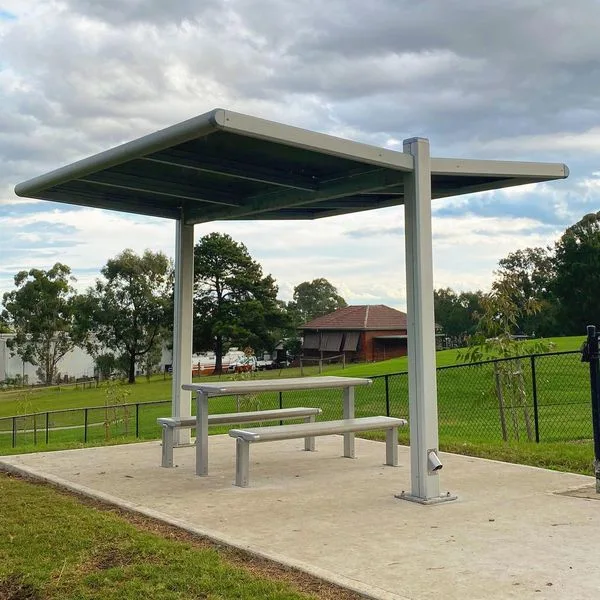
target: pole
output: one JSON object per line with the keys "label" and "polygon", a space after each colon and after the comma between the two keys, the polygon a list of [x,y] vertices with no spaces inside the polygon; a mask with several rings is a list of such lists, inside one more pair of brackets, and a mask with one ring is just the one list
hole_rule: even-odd
{"label": "pole", "polygon": [[592,417],[594,441],[594,467],[596,482],[596,492],[600,494],[600,406],[599,363],[599,345],[595,326],[591,325],[587,327],[587,356],[589,360],[592,410]]}
{"label": "pole", "polygon": [[389,375],[385,375],[384,377],[385,385],[385,389],[386,411],[386,416],[390,417],[390,408],[389,387]]}
{"label": "pole", "polygon": [[[279,391],[279,409],[283,409],[283,395],[282,391]],[[281,419],[279,423],[281,425],[283,425],[283,421]]]}
{"label": "pole", "polygon": [[398,497],[425,504],[430,504],[457,499],[449,493],[440,495],[439,471],[441,464],[439,457],[435,332],[434,325],[432,235],[431,212],[431,167],[428,140],[421,138],[404,139],[403,151],[413,157],[413,171],[405,175],[404,186],[405,244],[405,264],[406,268],[409,395],[410,446],[411,468],[411,494],[403,493]]}
{"label": "pole", "polygon": [[[182,385],[192,383],[192,347],[193,325],[193,288],[194,266],[194,225],[185,225],[183,213],[176,225],[175,279],[174,292],[174,315],[172,377],[172,416],[176,418],[191,416],[191,392],[182,390]],[[186,444],[190,442],[190,429],[183,428],[175,431],[175,444]]]}
{"label": "pole", "polygon": [[535,440],[538,444],[540,440],[539,433],[539,411],[538,404],[537,383],[536,370],[535,355],[531,355],[531,363],[532,385],[533,400],[534,416],[534,420]]}

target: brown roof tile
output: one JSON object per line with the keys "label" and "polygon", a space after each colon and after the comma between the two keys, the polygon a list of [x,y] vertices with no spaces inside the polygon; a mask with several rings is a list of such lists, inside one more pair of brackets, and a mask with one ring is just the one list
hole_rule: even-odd
{"label": "brown roof tile", "polygon": [[318,329],[387,330],[407,329],[407,317],[405,313],[384,305],[354,305],[339,309],[330,314],[319,317],[303,325],[300,329]]}

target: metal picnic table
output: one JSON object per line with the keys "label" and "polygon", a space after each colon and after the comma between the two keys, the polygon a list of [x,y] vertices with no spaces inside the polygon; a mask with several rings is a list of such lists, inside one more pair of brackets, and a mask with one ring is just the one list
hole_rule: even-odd
{"label": "metal picnic table", "polygon": [[[196,393],[196,474],[200,476],[208,476],[208,410],[209,398],[238,395],[260,392],[275,392],[301,390],[334,389],[342,389],[343,407],[343,419],[354,419],[354,387],[372,384],[371,379],[331,376],[314,377],[273,379],[263,379],[244,381],[232,381],[183,384],[182,388]],[[349,455],[354,454],[354,433],[344,433],[344,454]]]}

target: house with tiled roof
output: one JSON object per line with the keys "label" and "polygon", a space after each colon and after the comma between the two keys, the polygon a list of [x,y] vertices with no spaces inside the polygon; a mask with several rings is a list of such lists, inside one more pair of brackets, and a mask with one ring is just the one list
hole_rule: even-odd
{"label": "house with tiled roof", "polygon": [[341,308],[331,313],[312,320],[301,327],[303,337],[302,354],[307,358],[325,358],[344,354],[346,362],[377,361],[407,355],[407,314],[385,305],[355,305]]}

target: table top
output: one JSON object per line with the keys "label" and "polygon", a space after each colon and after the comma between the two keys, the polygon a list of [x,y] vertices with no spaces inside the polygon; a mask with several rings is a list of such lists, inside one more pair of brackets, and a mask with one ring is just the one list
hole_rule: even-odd
{"label": "table top", "polygon": [[197,392],[202,392],[210,396],[245,394],[246,393],[275,391],[342,388],[370,385],[372,380],[365,378],[328,376],[320,376],[316,377],[289,378],[267,379],[259,379],[240,381],[232,381],[197,383],[182,385],[182,389]]}

